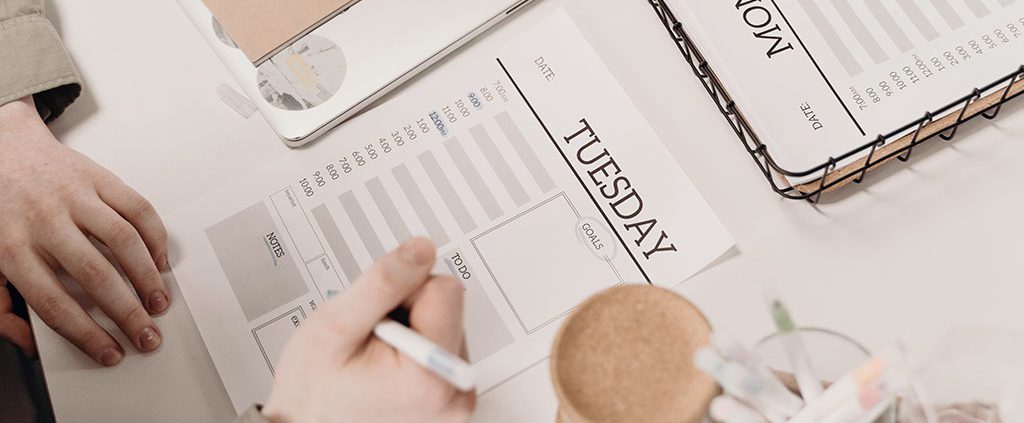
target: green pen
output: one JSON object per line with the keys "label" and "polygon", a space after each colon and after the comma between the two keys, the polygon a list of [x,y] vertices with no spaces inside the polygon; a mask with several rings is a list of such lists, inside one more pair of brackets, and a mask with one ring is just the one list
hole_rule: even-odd
{"label": "green pen", "polygon": [[822,393],[822,385],[814,370],[804,344],[788,310],[782,302],[776,296],[770,296],[769,304],[773,320],[778,330],[796,379],[803,400],[808,403],[812,401]]}

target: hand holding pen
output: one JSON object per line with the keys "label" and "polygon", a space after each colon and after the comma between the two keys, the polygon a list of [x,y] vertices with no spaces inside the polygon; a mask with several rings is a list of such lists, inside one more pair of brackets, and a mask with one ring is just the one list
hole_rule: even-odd
{"label": "hand holding pen", "polygon": [[[464,372],[458,358],[443,351],[459,354],[465,360],[466,352],[462,323],[463,286],[453,278],[429,275],[436,255],[434,248],[427,240],[414,239],[382,258],[345,292],[325,303],[309,320],[305,321],[288,343],[277,363],[274,388],[262,413],[275,422],[402,422],[453,423],[466,421],[475,404],[475,393],[462,391],[453,384],[458,383],[463,388],[472,388],[472,377]],[[385,317],[397,307],[408,310],[408,328],[390,321]],[[440,363],[444,366],[430,370],[423,364],[433,365]],[[436,371],[446,372],[451,378],[440,377]],[[449,360],[444,362],[434,361],[440,357]]]}

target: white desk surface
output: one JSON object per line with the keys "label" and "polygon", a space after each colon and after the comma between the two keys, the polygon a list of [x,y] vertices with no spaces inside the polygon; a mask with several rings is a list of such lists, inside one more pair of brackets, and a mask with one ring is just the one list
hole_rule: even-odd
{"label": "white desk surface", "polygon": [[[1017,101],[998,122],[973,124],[956,143],[920,147],[910,165],[896,164],[869,177],[865,184],[826,198],[830,203],[817,207],[778,198],[771,190],[680,57],[646,1],[561,0],[735,237],[738,247],[723,260],[678,288],[704,309],[714,326],[750,343],[770,331],[759,288],[766,281],[783,281],[790,305],[801,323],[837,329],[874,348],[897,338],[922,351],[952,326],[979,324],[1024,330],[1024,284],[1020,284],[1024,206],[1018,185],[1024,178],[1024,103]],[[172,0],[134,2],[53,0],[49,10],[86,80],[85,96],[53,127],[61,139],[124,178],[165,213],[248,171],[288,152],[258,115],[245,121],[217,99],[214,89],[231,79]],[[230,403],[176,285],[173,308],[157,320],[166,338],[160,351],[144,356],[131,352],[117,368],[103,370],[41,324],[35,327],[55,411],[60,420],[72,422],[225,422],[233,419]],[[552,421],[554,406],[545,362],[480,401],[481,422]],[[332,142],[330,134],[318,142]]]}

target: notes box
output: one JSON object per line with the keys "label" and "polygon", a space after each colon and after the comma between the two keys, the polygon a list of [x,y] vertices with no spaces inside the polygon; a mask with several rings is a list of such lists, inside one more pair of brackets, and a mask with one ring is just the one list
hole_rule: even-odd
{"label": "notes box", "polygon": [[583,218],[565,194],[561,193],[473,238],[472,243],[483,264],[525,332],[530,335],[562,317],[591,295],[606,288],[622,283],[612,264],[592,253],[589,247],[577,236],[576,228]]}
{"label": "notes box", "polygon": [[284,240],[283,233],[274,221],[266,204],[260,202],[206,229],[207,237],[231,286],[242,312],[248,321],[253,321],[308,293],[308,287],[291,255],[295,254],[292,249]]}

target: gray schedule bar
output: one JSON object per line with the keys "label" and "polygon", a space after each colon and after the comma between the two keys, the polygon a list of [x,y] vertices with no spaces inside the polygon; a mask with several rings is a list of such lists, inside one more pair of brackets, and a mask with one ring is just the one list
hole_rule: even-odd
{"label": "gray schedule bar", "polygon": [[938,31],[936,29],[928,19],[918,5],[916,0],[897,0],[897,2],[902,9],[906,13],[920,33],[926,40],[931,41],[939,37]]}
{"label": "gray schedule bar", "polygon": [[889,37],[900,51],[905,53],[913,49],[913,44],[886,7],[883,5],[882,0],[866,0],[866,4],[872,14],[881,25]]}
{"label": "gray schedule bar", "polygon": [[553,190],[556,186],[552,178],[525,137],[508,112],[502,112],[495,117],[496,121],[508,140],[510,141],[517,154],[524,163],[534,180],[545,194]]}
{"label": "gray schedule bar", "polygon": [[881,64],[888,60],[888,56],[849,3],[849,0],[833,0],[833,4],[842,19],[861,45],[876,64]]}
{"label": "gray schedule bar", "polygon": [[939,12],[942,17],[950,27],[951,29],[955,30],[964,26],[964,22],[963,20],[949,2],[948,0],[931,0],[933,4]]}
{"label": "gray schedule bar", "polygon": [[800,0],[799,3],[837,59],[850,76],[854,76],[863,72],[863,69],[833,27],[818,5],[817,0]]}
{"label": "gray schedule bar", "polygon": [[521,182],[517,177],[508,163],[498,149],[493,139],[482,125],[477,125],[470,129],[470,133],[479,145],[487,160],[496,173],[502,184],[508,192],[517,206],[522,206],[529,202],[529,197],[523,187]]}
{"label": "gray schedule bar", "polygon": [[469,157],[459,139],[452,137],[444,143],[446,149],[467,182],[488,216],[492,220],[500,218],[503,212],[494,195],[484,182],[478,170]]}
{"label": "gray schedule bar", "polygon": [[980,0],[967,0],[967,4],[971,10],[974,15],[978,18],[983,18],[988,16],[992,13],[987,6]]}
{"label": "gray schedule bar", "polygon": [[370,255],[374,260],[384,256],[386,252],[379,238],[354,193],[350,191],[341,195],[339,198],[346,213],[353,224],[356,231]]}
{"label": "gray schedule bar", "polygon": [[447,176],[443,171],[433,153],[429,150],[419,155],[419,160],[421,164],[449,210],[452,214],[463,233],[469,233],[477,228],[476,224],[462,200],[458,195]]}
{"label": "gray schedule bar", "polygon": [[312,209],[312,215],[323,233],[329,246],[333,251],[349,283],[353,282],[361,275],[362,271],[355,259],[348,245],[345,241],[328,209],[325,205],[321,205]]}
{"label": "gray schedule bar", "polygon": [[403,164],[393,169],[392,173],[398,182],[403,193],[412,206],[414,211],[426,230],[428,235],[435,245],[439,247],[449,243],[450,239],[431,207],[413,178],[408,168]]}
{"label": "gray schedule bar", "polygon": [[371,196],[384,218],[392,233],[400,243],[406,241],[412,237],[410,229],[402,218],[395,204],[379,178],[373,178],[367,182],[367,187]]}

